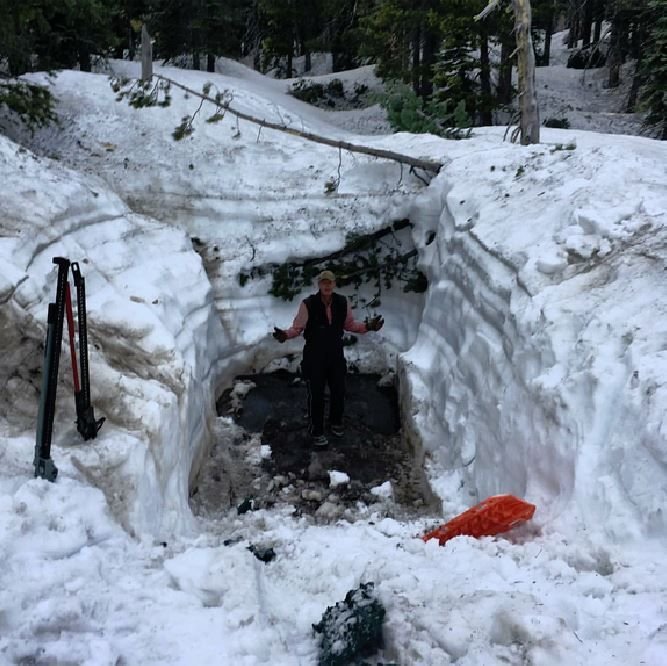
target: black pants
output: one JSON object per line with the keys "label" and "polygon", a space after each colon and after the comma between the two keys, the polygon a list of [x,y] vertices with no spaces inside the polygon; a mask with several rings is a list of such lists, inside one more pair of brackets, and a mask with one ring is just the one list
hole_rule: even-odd
{"label": "black pants", "polygon": [[304,351],[304,359],[302,363],[302,373],[307,384],[308,394],[308,411],[311,435],[316,436],[323,434],[324,426],[325,388],[328,383],[330,398],[329,420],[332,425],[342,425],[344,407],[346,363],[342,354],[336,354],[326,357],[319,357],[308,354]]}

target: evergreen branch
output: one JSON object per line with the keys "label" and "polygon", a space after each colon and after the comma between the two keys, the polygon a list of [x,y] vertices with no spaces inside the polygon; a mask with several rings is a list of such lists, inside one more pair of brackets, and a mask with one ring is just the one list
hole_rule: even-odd
{"label": "evergreen branch", "polygon": [[25,123],[32,133],[36,127],[43,127],[58,120],[55,114],[53,97],[48,89],[41,86],[19,82],[10,82],[0,81],[0,107],[4,106],[16,114],[21,121]]}

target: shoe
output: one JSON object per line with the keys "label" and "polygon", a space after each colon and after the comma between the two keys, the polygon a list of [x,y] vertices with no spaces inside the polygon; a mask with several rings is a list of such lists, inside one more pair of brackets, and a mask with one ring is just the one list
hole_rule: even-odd
{"label": "shoe", "polygon": [[328,446],[328,441],[326,437],[323,435],[317,435],[312,437],[312,442],[314,446],[319,448]]}
{"label": "shoe", "polygon": [[344,436],[344,429],[342,425],[331,425],[330,428],[332,435],[338,438],[340,438]]}

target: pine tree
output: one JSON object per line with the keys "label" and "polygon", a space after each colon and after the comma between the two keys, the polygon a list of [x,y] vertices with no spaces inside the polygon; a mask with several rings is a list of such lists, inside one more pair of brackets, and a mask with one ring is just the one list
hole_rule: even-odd
{"label": "pine tree", "polygon": [[83,71],[91,71],[91,59],[93,55],[103,55],[118,41],[112,30],[112,14],[119,9],[112,4],[101,0],[73,0],[67,3],[59,3],[54,6],[45,0],[46,14],[49,26],[48,33],[41,36],[35,43],[35,52],[39,60],[40,68],[46,69],[63,67],[70,68],[77,66]]}
{"label": "pine tree", "polygon": [[[48,0],[34,0],[30,2],[14,2],[10,0],[0,0],[0,60],[5,62],[7,74],[13,77],[19,76],[29,71],[79,66],[81,70],[91,70],[91,56],[104,53],[116,42],[111,28],[111,16],[117,6],[97,0],[71,0],[66,3],[53,3]],[[8,82],[0,84],[0,107],[7,107],[30,126],[47,123],[54,119],[53,101],[48,91],[37,86],[14,82]]]}
{"label": "pine tree", "polygon": [[17,76],[32,70],[32,56],[34,52],[35,41],[48,32],[49,26],[42,3],[21,3],[10,0],[0,0],[0,60],[5,60],[8,74],[12,76]]}
{"label": "pine tree", "polygon": [[412,83],[415,93],[419,92],[416,78],[413,74],[413,51],[416,51],[415,35],[419,29],[421,17],[414,7],[414,3],[407,0],[382,0],[370,7],[370,11],[362,20],[363,39],[362,56],[371,58],[377,62],[376,70],[379,76],[384,79],[400,81],[407,84]]}
{"label": "pine tree", "polygon": [[239,57],[245,28],[246,3],[241,0],[152,0],[145,17],[150,31],[155,40],[155,55],[165,61],[178,56],[191,55],[194,69],[201,69],[202,59],[206,57],[206,70],[214,71],[216,56]]}
{"label": "pine tree", "polygon": [[667,140],[667,0],[650,0],[648,4],[647,25],[647,34],[645,42],[642,47],[643,55],[641,70],[644,83],[640,97],[642,106],[647,110],[646,125],[656,127],[659,137],[663,140]]}
{"label": "pine tree", "polygon": [[263,49],[265,57],[265,67],[276,66],[279,70],[283,68],[282,64],[284,59],[284,71],[285,78],[291,78],[293,74],[293,61],[297,36],[297,28],[299,12],[302,8],[300,4],[307,0],[260,0],[260,11],[263,17],[266,28],[265,38],[263,42]]}
{"label": "pine tree", "polygon": [[[491,124],[490,113],[493,103],[491,97],[487,26],[475,21],[474,17],[483,7],[485,3],[474,0],[469,0],[456,4],[447,4],[440,16],[443,37],[442,46],[434,67],[434,97],[444,115],[449,116],[458,108],[459,118],[463,108],[468,118],[468,126],[479,123]],[[485,60],[483,64],[481,59],[483,54]]]}
{"label": "pine tree", "polygon": [[6,58],[10,75],[16,76],[35,69],[53,69],[78,66],[83,70],[90,70],[92,55],[104,53],[117,42],[111,27],[112,15],[119,9],[117,5],[101,0],[72,0],[68,2],[54,3],[47,0],[35,0],[31,2],[14,2],[10,0],[0,0],[0,57]]}

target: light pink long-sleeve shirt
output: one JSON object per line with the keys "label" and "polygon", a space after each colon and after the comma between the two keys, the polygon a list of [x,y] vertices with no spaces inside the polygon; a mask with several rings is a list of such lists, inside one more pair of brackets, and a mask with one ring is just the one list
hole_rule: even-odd
{"label": "light pink long-sleeve shirt", "polygon": [[[308,321],[308,310],[304,300],[302,301],[293,322],[292,326],[286,332],[288,339],[297,337],[303,333]],[[347,312],[343,327],[347,331],[360,334],[365,334],[368,330],[365,323],[355,321],[349,301],[346,298],[347,304]],[[331,301],[329,304],[325,304],[325,310],[328,321],[331,325],[332,319]]]}

